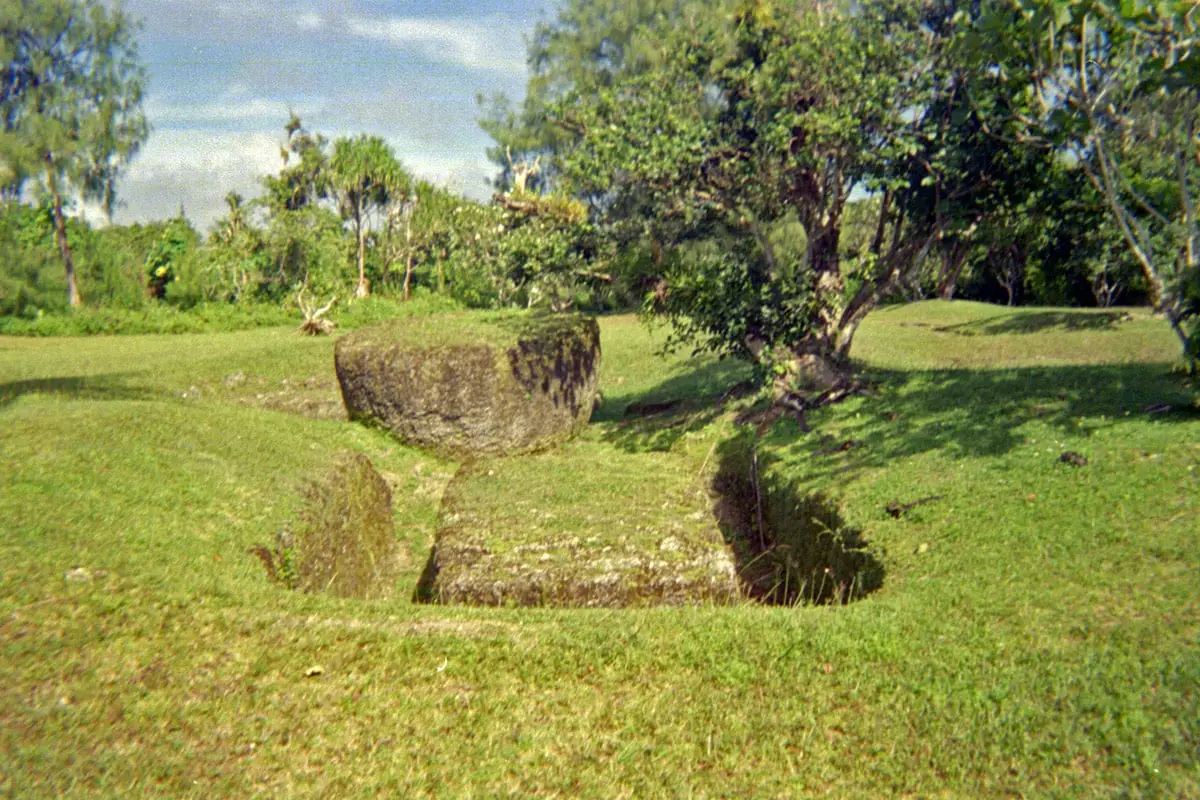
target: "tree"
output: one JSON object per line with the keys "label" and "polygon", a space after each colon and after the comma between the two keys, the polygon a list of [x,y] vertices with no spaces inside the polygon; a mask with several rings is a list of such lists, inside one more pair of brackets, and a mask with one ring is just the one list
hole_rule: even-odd
{"label": "tree", "polygon": [[328,170],[327,139],[306,129],[298,115],[293,112],[284,128],[286,139],[280,150],[282,169],[278,176],[264,176],[263,181],[266,191],[266,202],[272,212],[297,210],[316,203],[327,196],[330,190]]}
{"label": "tree", "polygon": [[185,217],[181,214],[168,222],[164,230],[147,255],[145,262],[145,275],[147,291],[152,298],[162,300],[166,298],[168,286],[178,278],[180,264],[196,248],[200,237]]}
{"label": "tree", "polygon": [[[997,108],[1000,97],[1008,101],[1008,89],[999,77],[984,70],[971,69],[967,62],[950,58],[947,67],[951,90],[939,93],[924,115],[939,122],[939,137],[954,145],[941,153],[937,170],[931,170],[919,159],[914,159],[907,205],[909,215],[930,225],[940,223],[944,230],[931,255],[937,265],[935,287],[938,296],[951,300],[963,271],[980,251],[995,257],[1001,285],[1006,288],[1010,305],[1024,271],[1024,256],[1007,235],[1017,227],[1028,226],[1034,216],[1053,222],[1055,214],[1037,201],[1053,196],[1064,170],[1059,154],[1013,137],[1007,114]],[[954,34],[954,5],[946,5],[929,23],[945,42]]]}
{"label": "tree", "polygon": [[[667,56],[651,69],[621,74],[589,96],[572,91],[555,108],[555,121],[578,136],[578,143],[560,159],[571,190],[601,199],[612,234],[665,244],[660,280],[648,299],[649,308],[674,320],[681,335],[705,347],[750,359],[772,379],[775,403],[796,413],[854,390],[848,358],[855,332],[867,313],[911,276],[946,228],[937,180],[955,146],[944,115],[930,113],[943,93],[957,90],[945,67],[946,39],[932,32],[922,8],[902,1],[868,0],[845,14],[829,3],[793,4],[760,0],[740,3],[734,14],[698,13],[661,44]],[[855,189],[866,189],[878,198],[869,246],[852,265],[841,264],[841,233],[847,205]],[[782,252],[772,234],[792,220],[804,230],[804,247]],[[910,214],[911,200],[922,185],[934,187],[931,216]]]}
{"label": "tree", "polygon": [[1196,211],[1200,181],[1200,23],[1193,0],[1166,0],[1156,3],[1134,0],[1004,0],[967,30],[964,40],[1009,87],[1012,117],[1025,126],[1024,136],[1049,148],[1063,148],[1085,173],[1099,195],[1149,286],[1151,300],[1188,349],[1188,325],[1196,326],[1184,292],[1200,265],[1200,223]]}
{"label": "tree", "polygon": [[53,202],[56,242],[66,270],[68,303],[73,307],[82,304],[67,234],[63,201],[74,195],[86,200],[99,200],[109,218],[116,201],[115,185],[120,174],[148,135],[149,128],[141,108],[145,77],[133,36],[136,25],[125,13],[94,0],[15,0],[0,7],[0,180],[8,197],[18,197],[27,182],[33,182]]}
{"label": "tree", "polygon": [[514,188],[516,175],[538,162],[538,174],[523,187],[532,191],[552,188],[557,175],[556,156],[573,145],[577,137],[573,132],[554,123],[550,108],[567,92],[573,91],[583,96],[612,84],[621,75],[643,71],[664,60],[663,37],[692,10],[705,5],[697,0],[565,0],[553,22],[539,22],[529,43],[527,60],[531,71],[523,103],[516,109],[505,95],[478,99],[482,114],[479,124],[497,144],[488,150],[488,156],[501,170],[494,183],[499,190]]}
{"label": "tree", "polygon": [[418,181],[407,191],[393,197],[386,214],[385,232],[380,248],[385,280],[394,263],[404,261],[404,276],[402,286],[402,296],[405,301],[410,301],[415,262],[414,219],[417,211],[422,205],[422,199],[431,198],[435,190],[433,186],[424,181]]}
{"label": "tree", "polygon": [[358,283],[355,292],[356,297],[365,297],[370,293],[365,271],[366,235],[372,216],[386,209],[393,197],[406,191],[411,181],[387,144],[379,137],[362,135],[352,139],[341,138],[334,142],[334,150],[329,162],[329,178],[331,187],[337,195],[343,218],[351,221],[357,242]]}

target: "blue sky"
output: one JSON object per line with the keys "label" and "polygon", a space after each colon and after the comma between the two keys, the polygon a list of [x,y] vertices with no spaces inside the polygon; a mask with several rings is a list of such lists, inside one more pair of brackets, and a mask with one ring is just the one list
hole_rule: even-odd
{"label": "blue sky", "polygon": [[491,194],[485,181],[495,173],[483,153],[490,140],[477,126],[476,94],[505,93],[516,100],[524,93],[526,41],[536,21],[552,13],[552,0],[413,0],[125,0],[124,8],[143,22],[137,41],[151,78],[144,108],[154,130],[118,186],[117,223],[170,218],[180,206],[203,232],[222,213],[224,196],[231,188],[250,198],[260,193],[259,175],[278,171],[289,107],[299,113],[308,128],[331,137],[365,132],[385,137],[410,172],[479,200]]}

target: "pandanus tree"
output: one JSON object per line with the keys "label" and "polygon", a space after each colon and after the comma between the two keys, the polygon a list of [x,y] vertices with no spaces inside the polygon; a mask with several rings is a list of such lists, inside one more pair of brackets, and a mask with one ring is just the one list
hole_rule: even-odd
{"label": "pandanus tree", "polygon": [[411,181],[388,145],[379,137],[362,135],[354,138],[342,138],[335,141],[329,163],[329,183],[338,200],[340,212],[353,228],[357,244],[358,280],[354,297],[367,297],[370,291],[365,269],[366,237],[373,218],[386,211],[395,199],[408,191]]}

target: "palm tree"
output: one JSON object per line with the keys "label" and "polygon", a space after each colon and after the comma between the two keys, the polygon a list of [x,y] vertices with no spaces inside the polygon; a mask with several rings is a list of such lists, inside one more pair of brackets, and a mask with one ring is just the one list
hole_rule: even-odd
{"label": "palm tree", "polygon": [[329,166],[331,185],[337,196],[342,217],[352,224],[357,240],[358,283],[354,295],[358,298],[369,296],[369,283],[365,274],[365,241],[371,215],[386,209],[391,197],[406,190],[409,178],[389,147],[380,137],[362,135],[352,139],[342,138],[335,141],[333,153]]}

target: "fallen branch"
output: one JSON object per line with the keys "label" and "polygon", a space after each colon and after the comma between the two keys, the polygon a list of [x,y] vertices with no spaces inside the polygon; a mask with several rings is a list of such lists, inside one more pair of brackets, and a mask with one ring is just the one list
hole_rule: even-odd
{"label": "fallen branch", "polygon": [[298,328],[300,332],[309,335],[327,335],[332,333],[337,324],[331,320],[322,318],[337,302],[336,294],[325,306],[315,310],[313,304],[304,301],[303,290],[297,294],[297,303],[305,318]]}
{"label": "fallen branch", "polygon": [[887,513],[894,518],[898,519],[907,512],[921,505],[942,499],[943,495],[932,495],[908,503],[902,504],[897,500],[893,500],[888,503],[886,507]]}

